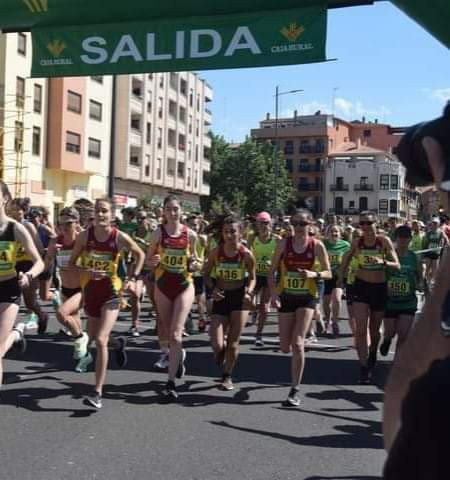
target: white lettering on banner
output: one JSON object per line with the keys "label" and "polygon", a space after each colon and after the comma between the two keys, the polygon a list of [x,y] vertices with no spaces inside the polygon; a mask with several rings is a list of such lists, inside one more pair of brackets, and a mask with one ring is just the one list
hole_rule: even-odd
{"label": "white lettering on banner", "polygon": [[309,50],[314,49],[314,46],[312,44],[308,43],[309,44],[294,44],[286,45],[274,46],[271,48],[271,52],[274,53],[282,53],[294,51],[298,51]]}
{"label": "white lettering on banner", "polygon": [[[251,33],[248,27],[244,26],[240,26],[236,31],[230,43],[230,44],[225,52],[224,56],[230,56],[234,55],[235,51],[239,49],[249,49],[254,54],[260,54],[262,53],[255,39]],[[244,40],[244,43],[241,43],[241,40]]]}
{"label": "white lettering on banner", "polygon": [[155,47],[155,34],[153,33],[148,33],[147,36],[147,59],[148,61],[159,60],[168,60],[172,59],[172,55],[170,54],[156,54]]}
{"label": "white lettering on banner", "polygon": [[[147,33],[146,40],[146,56],[140,50],[135,40],[131,34],[121,35],[110,57],[107,50],[108,42],[104,37],[96,36],[85,38],[82,42],[82,48],[85,53],[80,56],[82,62],[89,64],[101,64],[106,62],[117,63],[123,58],[132,58],[135,62],[152,61],[160,61],[186,58],[187,54],[193,59],[217,56],[225,46],[219,32],[212,29],[197,29],[189,32],[190,45],[186,47],[186,31],[179,31],[175,32],[175,42],[173,53],[163,52],[156,53],[156,45],[157,39],[155,33]],[[247,50],[254,55],[263,53],[248,26],[240,26],[236,30],[229,44],[222,54],[226,57],[231,57],[239,50]],[[201,37],[209,37],[213,45],[207,50],[200,50],[200,41]],[[292,50],[308,49],[306,45],[294,45]],[[279,53],[279,49],[293,46],[282,46],[280,47],[272,47],[272,53]]]}
{"label": "white lettering on banner", "polygon": [[110,63],[117,63],[120,58],[129,56],[133,57],[136,62],[140,62],[144,60],[136,45],[131,35],[125,35],[121,37],[121,38],[111,58]]}
{"label": "white lettering on banner", "polygon": [[[203,29],[199,30],[191,30],[190,58],[202,58],[211,57],[217,55],[220,51],[222,47],[222,39],[220,35],[217,31],[210,29]],[[199,40],[201,36],[209,36],[212,40],[213,44],[210,50],[204,51],[200,51],[199,44]]]}
{"label": "white lettering on banner", "polygon": [[87,37],[82,43],[82,47],[84,51],[94,54],[99,55],[95,58],[93,58],[88,55],[81,55],[81,59],[84,63],[91,64],[97,64],[104,63],[108,58],[108,54],[106,49],[96,46],[93,44],[103,45],[107,44],[106,40],[102,37]]}

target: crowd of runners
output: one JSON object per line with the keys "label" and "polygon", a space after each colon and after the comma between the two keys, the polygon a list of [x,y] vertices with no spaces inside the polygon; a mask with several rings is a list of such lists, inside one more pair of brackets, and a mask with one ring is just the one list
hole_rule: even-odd
{"label": "crowd of runners", "polygon": [[[178,398],[176,382],[186,374],[186,354],[182,337],[196,331],[209,333],[215,362],[222,372],[220,389],[233,390],[233,374],[239,354],[240,337],[246,324],[254,330],[256,347],[264,347],[264,330],[269,311],[277,312],[280,350],[291,355],[291,388],[284,403],[295,407],[300,404],[300,386],[305,365],[305,342],[317,342],[317,336],[340,336],[342,303],[346,301],[349,323],[360,368],[358,383],[371,383],[378,353],[386,357],[395,336],[397,352],[408,334],[417,312],[420,292],[428,293],[432,288],[442,249],[448,242],[450,226],[447,218],[433,217],[427,225],[417,220],[405,223],[393,218],[382,224],[371,211],[352,218],[333,215],[315,219],[308,210],[300,209],[274,219],[266,211],[249,218],[240,218],[231,212],[208,217],[198,213],[184,214],[178,197],[168,196],[159,209],[125,208],[116,218],[114,206],[108,199],[82,200],[61,210],[53,226],[45,208],[30,206],[28,199],[12,199],[6,185],[0,181],[0,385],[2,381],[2,360],[11,347],[26,355],[26,337],[34,328],[39,335],[47,331],[48,315],[40,306],[40,301],[51,301],[62,331],[73,340],[74,369],[81,373],[95,367],[95,385],[84,401],[96,408],[101,408],[110,350],[119,368],[127,364],[126,336],[110,335],[121,309],[130,308],[132,321],[127,335],[140,336],[141,303],[147,294],[155,315],[160,352],[155,368],[168,371],[167,383],[162,393],[169,401]],[[21,298],[28,311],[26,321],[18,321]],[[195,302],[197,315],[195,326],[191,309]],[[92,348],[95,344],[95,365]]]}

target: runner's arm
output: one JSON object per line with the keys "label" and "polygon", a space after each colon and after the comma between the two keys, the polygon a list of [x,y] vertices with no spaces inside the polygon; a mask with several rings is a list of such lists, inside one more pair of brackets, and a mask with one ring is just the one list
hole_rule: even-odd
{"label": "runner's arm", "polygon": [[30,275],[33,279],[37,277],[43,271],[44,267],[44,263],[41,257],[31,236],[28,231],[23,225],[19,223],[15,223],[14,228],[14,234],[15,238],[23,247],[26,253],[30,256],[33,263],[32,268],[25,275]]}
{"label": "runner's arm", "polygon": [[327,280],[332,278],[332,273],[328,254],[326,249],[324,245],[321,241],[317,241],[315,245],[315,253],[319,259],[321,270],[318,274],[320,273],[320,278]]}
{"label": "runner's arm", "polygon": [[352,243],[350,250],[344,255],[341,265],[338,271],[338,283],[339,285],[343,285],[343,281],[347,276],[350,263],[353,257],[356,256],[358,249],[358,240],[354,240]]}
{"label": "runner's arm", "polygon": [[211,273],[216,262],[217,248],[212,250],[211,250],[207,258],[203,271],[204,282],[206,286],[212,290],[214,287],[214,280],[211,276]]}
{"label": "runner's arm", "polygon": [[271,265],[268,274],[268,286],[272,297],[277,295],[275,281],[275,275],[278,270],[279,266],[283,253],[285,249],[286,239],[281,239],[277,244],[276,248],[271,261]]}
{"label": "runner's arm", "polygon": [[161,236],[161,231],[159,227],[153,235],[149,246],[147,252],[145,260],[144,265],[147,266],[153,270],[157,267],[157,252],[158,246],[160,242]]}
{"label": "runner's arm", "polygon": [[56,256],[57,250],[57,237],[53,237],[50,241],[44,260],[44,271],[45,271],[49,270],[51,266],[52,266]]}
{"label": "runner's arm", "polygon": [[384,263],[386,267],[395,270],[401,270],[401,265],[399,259],[391,240],[387,237],[384,237],[385,258]]}
{"label": "runner's arm", "polygon": [[118,244],[119,250],[125,250],[131,252],[132,256],[135,261],[133,265],[133,271],[132,276],[138,276],[142,269],[145,259],[145,255],[141,249],[133,239],[124,232],[118,231]]}
{"label": "runner's arm", "polygon": [[72,250],[71,256],[68,263],[68,268],[73,269],[80,269],[76,264],[84,249],[86,244],[87,236],[87,229],[78,234],[75,240],[74,246]]}
{"label": "runner's arm", "polygon": [[248,285],[246,288],[247,294],[253,295],[256,284],[256,264],[254,256],[252,252],[249,249],[244,258],[244,261],[247,269],[248,275]]}

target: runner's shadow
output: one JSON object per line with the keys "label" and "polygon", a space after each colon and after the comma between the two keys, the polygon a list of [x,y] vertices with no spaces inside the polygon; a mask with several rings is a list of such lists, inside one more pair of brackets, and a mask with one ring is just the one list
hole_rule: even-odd
{"label": "runner's shadow", "polygon": [[383,399],[383,396],[381,392],[371,393],[362,393],[351,390],[329,390],[315,393],[308,393],[304,396],[319,400],[346,400],[360,407],[361,408],[351,408],[345,409],[337,408],[324,408],[323,411],[367,411],[377,411],[380,409],[374,405],[377,403],[382,403]]}
{"label": "runner's shadow", "polygon": [[63,412],[71,413],[70,417],[75,418],[79,418],[88,417],[97,411],[91,408],[85,408],[81,409],[75,408],[55,408],[42,406],[41,402],[47,400],[56,399],[60,399],[65,396],[71,397],[77,399],[81,399],[88,391],[89,386],[77,383],[68,383],[60,382],[59,385],[66,385],[67,388],[53,388],[35,387],[15,389],[6,389],[2,394],[2,404],[10,405],[18,408],[22,408],[34,412],[46,413],[53,412]]}

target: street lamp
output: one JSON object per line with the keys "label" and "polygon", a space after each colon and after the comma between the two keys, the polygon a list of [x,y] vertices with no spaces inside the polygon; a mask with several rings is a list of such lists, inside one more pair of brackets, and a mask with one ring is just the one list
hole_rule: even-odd
{"label": "street lamp", "polygon": [[283,92],[279,92],[279,86],[276,86],[275,101],[275,132],[274,161],[274,214],[276,214],[277,204],[277,180],[279,173],[278,145],[278,117],[279,97],[283,95],[298,93],[303,92],[302,88]]}

